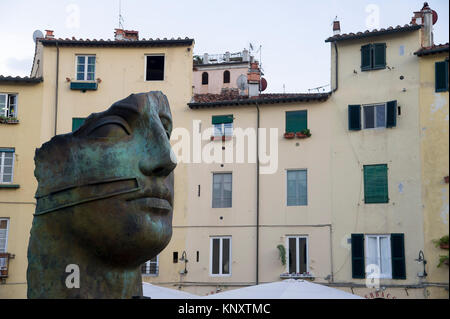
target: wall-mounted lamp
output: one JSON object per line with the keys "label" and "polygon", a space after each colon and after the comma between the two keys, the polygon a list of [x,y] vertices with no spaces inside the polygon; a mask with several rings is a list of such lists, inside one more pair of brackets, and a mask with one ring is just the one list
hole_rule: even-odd
{"label": "wall-mounted lamp", "polygon": [[188,261],[187,259],[187,255],[186,251],[183,251],[182,256],[179,260],[180,262],[184,262],[185,264],[185,266],[184,270],[180,272],[180,274],[185,275],[188,273],[186,266],[188,265],[186,265]]}
{"label": "wall-mounted lamp", "polygon": [[427,262],[424,257],[424,254],[422,250],[420,250],[418,259],[414,259],[419,263],[423,263],[423,271],[422,273],[418,273],[418,277],[426,277],[427,275],[425,268],[427,263]]}

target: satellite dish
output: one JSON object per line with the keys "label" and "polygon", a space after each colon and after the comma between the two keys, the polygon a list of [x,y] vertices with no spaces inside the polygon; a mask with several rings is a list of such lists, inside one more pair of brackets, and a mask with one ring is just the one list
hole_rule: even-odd
{"label": "satellite dish", "polygon": [[433,26],[437,21],[438,19],[438,15],[436,11],[434,10],[432,10],[432,22]]}
{"label": "satellite dish", "polygon": [[247,75],[241,74],[237,79],[236,83],[239,90],[243,91],[247,89],[248,89]]}
{"label": "satellite dish", "polygon": [[33,33],[33,40],[35,43],[37,38],[42,38],[44,37],[43,33],[39,30],[35,30]]}
{"label": "satellite dish", "polygon": [[261,92],[265,90],[267,87],[267,80],[265,78],[261,78],[260,86],[260,90]]}

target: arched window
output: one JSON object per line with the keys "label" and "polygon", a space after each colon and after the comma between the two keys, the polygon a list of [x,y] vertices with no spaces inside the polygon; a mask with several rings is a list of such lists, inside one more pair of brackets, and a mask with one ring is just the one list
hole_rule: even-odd
{"label": "arched window", "polygon": [[223,77],[223,83],[230,83],[230,73],[227,69],[225,72],[224,70]]}
{"label": "arched window", "polygon": [[208,74],[207,72],[203,72],[202,75],[202,85],[208,84]]}

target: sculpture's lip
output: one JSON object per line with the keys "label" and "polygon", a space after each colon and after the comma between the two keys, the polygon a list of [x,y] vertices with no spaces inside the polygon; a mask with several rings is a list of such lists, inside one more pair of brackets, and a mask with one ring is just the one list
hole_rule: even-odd
{"label": "sculpture's lip", "polygon": [[143,210],[147,210],[158,209],[171,211],[172,210],[172,206],[169,202],[168,200],[162,198],[156,197],[139,197],[141,198],[137,198],[130,200],[139,205]]}

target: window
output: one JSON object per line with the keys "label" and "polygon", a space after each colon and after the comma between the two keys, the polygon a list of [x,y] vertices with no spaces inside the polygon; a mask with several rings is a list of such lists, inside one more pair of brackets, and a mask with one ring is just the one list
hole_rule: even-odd
{"label": "window", "polygon": [[158,276],[159,270],[159,255],[158,255],[146,262],[141,266],[141,272],[143,275],[147,275]]}
{"label": "window", "polygon": [[450,62],[446,61],[435,62],[435,92],[441,92],[448,91],[449,85],[449,63]]}
{"label": "window", "polygon": [[231,275],[231,239],[230,235],[225,237],[211,237],[210,246],[211,257],[210,264],[210,274],[213,276],[218,276]]}
{"label": "window", "polygon": [[287,206],[303,206],[307,205],[307,170],[291,170],[287,171]]}
{"label": "window", "polygon": [[361,47],[361,71],[373,70],[386,68],[386,43],[378,43],[376,44],[368,44]]}
{"label": "window", "polygon": [[208,83],[208,74],[207,72],[203,72],[202,75],[202,85],[207,85]]}
{"label": "window", "polygon": [[93,55],[79,55],[76,57],[77,59],[76,81],[94,81],[95,79],[95,65],[96,57]]}
{"label": "window", "polygon": [[147,55],[146,58],[146,81],[160,81],[164,80],[164,73],[165,57],[162,55]]}
{"label": "window", "polygon": [[17,94],[12,94],[0,93],[0,117],[15,118],[17,118]]}
{"label": "window", "polygon": [[307,110],[303,110],[301,111],[294,111],[286,112],[286,131],[287,133],[294,132],[292,133],[300,132],[308,128],[307,125]]}
{"label": "window", "polygon": [[223,77],[223,83],[230,83],[230,71],[226,70],[225,72],[224,70]]}
{"label": "window", "polygon": [[370,275],[371,278],[406,279],[405,249],[404,238],[404,234],[398,233],[391,234],[376,235],[351,234],[352,256],[352,278],[365,278]]}
{"label": "window", "polygon": [[387,164],[381,164],[379,165],[364,165],[364,200],[366,204],[381,203],[389,203],[388,190],[388,185]]}
{"label": "window", "polygon": [[84,122],[86,118],[73,118],[72,121],[72,132],[73,132],[79,128],[80,127],[81,127]]}
{"label": "window", "polygon": [[288,255],[287,266],[287,270],[290,274],[294,273],[298,273],[302,274],[308,272],[307,255],[307,238],[303,236],[288,236],[287,239]]}
{"label": "window", "polygon": [[394,100],[383,103],[366,105],[363,105],[363,112],[361,112],[361,105],[348,105],[348,126],[349,130],[355,130],[379,128],[391,128],[396,126],[397,122],[397,102],[398,101]]}
{"label": "window", "polygon": [[232,136],[233,134],[233,116],[234,115],[229,115],[212,116],[212,123],[214,127],[214,135],[215,137],[220,136]]}
{"label": "window", "polygon": [[[9,219],[5,218],[0,218],[0,253],[7,253],[8,233]],[[0,258],[0,270],[5,270],[8,265],[7,264],[7,258]]]}
{"label": "window", "polygon": [[173,263],[178,263],[178,252],[173,252]]}
{"label": "window", "polygon": [[223,208],[232,207],[232,173],[213,173],[213,191],[212,208]]}
{"label": "window", "polygon": [[13,179],[14,161],[14,149],[10,149],[0,148],[0,183],[12,183]]}

